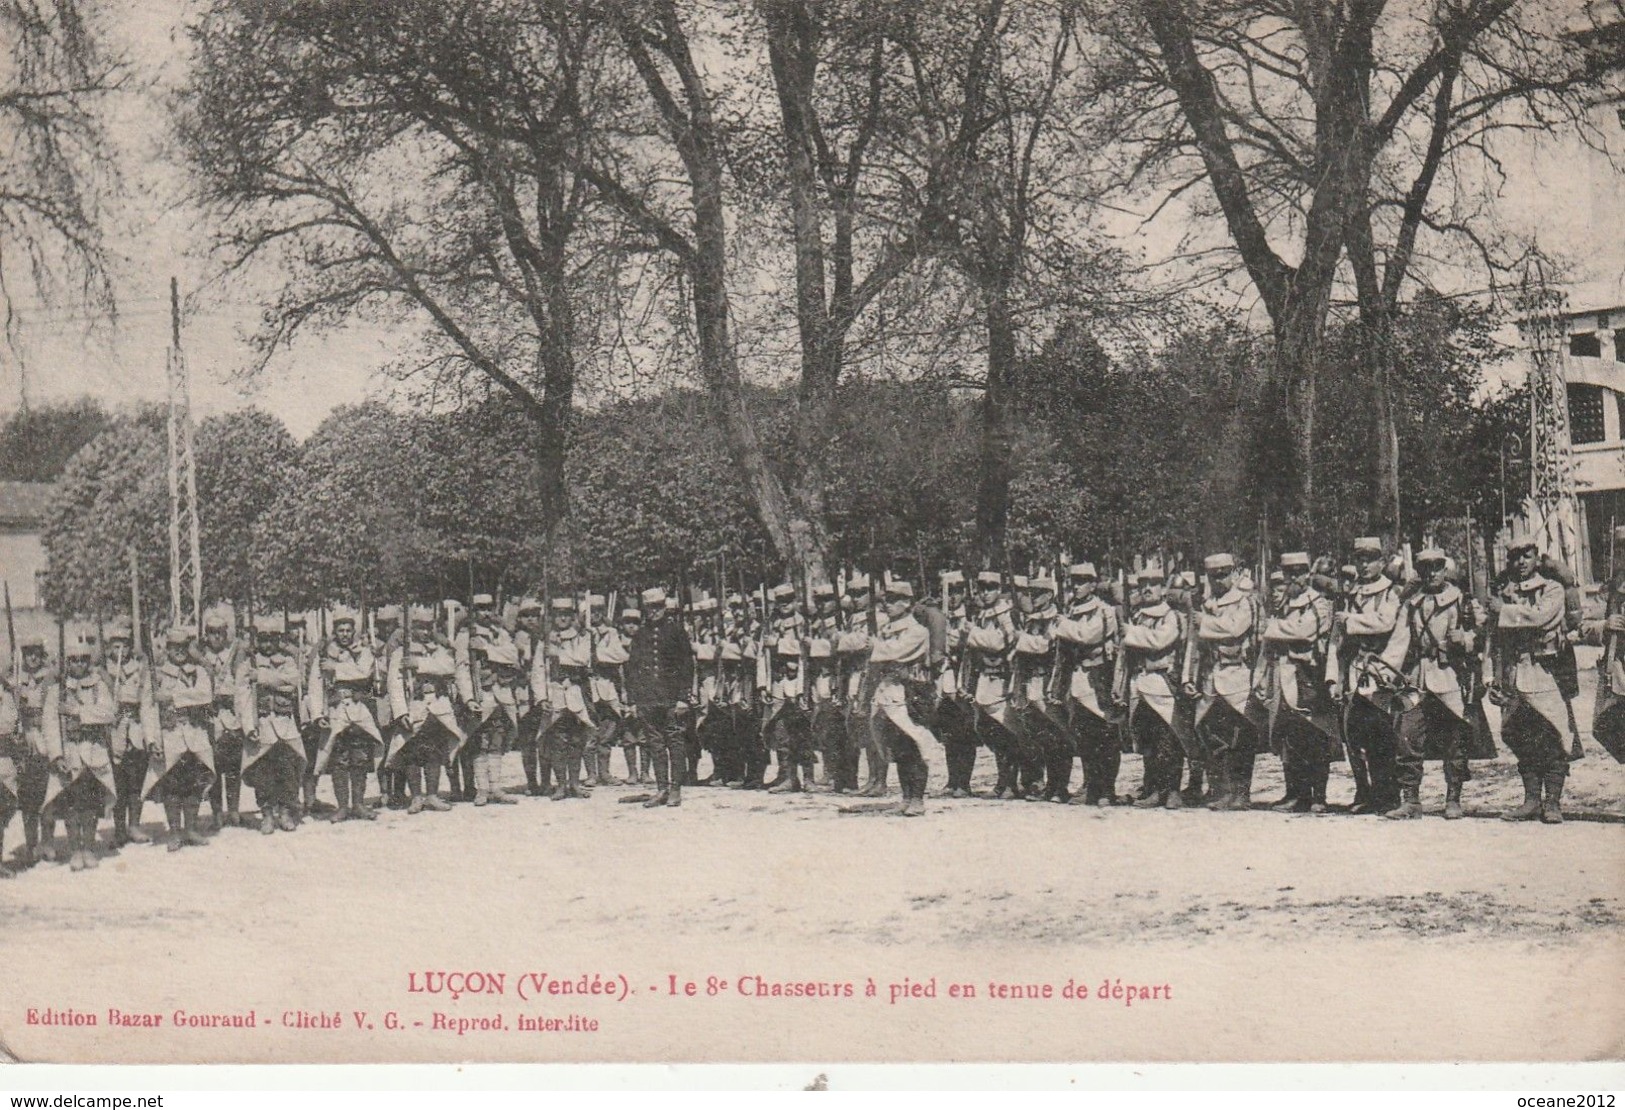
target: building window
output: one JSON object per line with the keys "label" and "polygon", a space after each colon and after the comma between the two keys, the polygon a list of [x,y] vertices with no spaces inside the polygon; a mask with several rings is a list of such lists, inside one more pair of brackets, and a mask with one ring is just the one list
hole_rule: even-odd
{"label": "building window", "polygon": [[1605,438],[1604,405],[1603,387],[1591,385],[1569,384],[1568,391],[1570,418],[1571,442],[1576,445],[1604,442]]}
{"label": "building window", "polygon": [[1597,358],[1601,358],[1601,344],[1599,336],[1593,332],[1571,334],[1569,341],[1569,352],[1571,356]]}
{"label": "building window", "polygon": [[1614,351],[1614,357],[1616,362],[1625,363],[1625,328],[1616,328],[1613,335]]}

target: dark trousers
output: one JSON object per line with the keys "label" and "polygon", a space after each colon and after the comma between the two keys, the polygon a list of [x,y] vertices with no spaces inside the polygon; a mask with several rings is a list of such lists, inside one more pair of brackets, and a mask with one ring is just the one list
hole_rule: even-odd
{"label": "dark trousers", "polygon": [[884,730],[890,751],[896,763],[899,783],[905,797],[923,798],[928,782],[928,768],[923,754],[914,740],[882,717],[877,717],[875,723],[877,728]]}
{"label": "dark trousers", "polygon": [[1329,760],[1304,745],[1294,745],[1287,748],[1282,761],[1286,798],[1325,804],[1329,773]]}
{"label": "dark trousers", "polygon": [[639,705],[639,723],[647,755],[653,761],[657,783],[663,787],[671,783],[684,785],[688,773],[686,740],[687,734],[686,721],[674,712],[671,705],[643,706]]}
{"label": "dark trousers", "polygon": [[1082,764],[1084,801],[1091,805],[1102,799],[1114,799],[1116,795],[1116,783],[1120,770],[1122,753],[1117,729],[1091,712],[1073,705],[1071,714],[1073,730],[1077,739],[1079,756]]}
{"label": "dark trousers", "polygon": [[867,743],[866,734],[869,726],[867,720],[849,708],[841,713],[839,738],[840,742],[839,755],[834,772],[835,785],[838,790],[855,791],[859,789],[859,773],[861,753]]}
{"label": "dark trousers", "polygon": [[1549,720],[1520,699],[1504,719],[1502,729],[1502,740],[1516,758],[1519,774],[1543,777],[1566,778],[1568,769],[1569,750],[1562,736]]}
{"label": "dark trousers", "polygon": [[962,699],[945,697],[940,701],[931,723],[932,730],[942,742],[947,765],[947,789],[969,792],[976,758],[977,744],[969,707]]}
{"label": "dark trousers", "polygon": [[1164,797],[1169,793],[1178,792],[1185,758],[1185,751],[1172,727],[1155,712],[1144,705],[1137,705],[1131,723],[1138,750],[1143,753],[1144,763],[1143,794]]}
{"label": "dark trousers", "polygon": [[143,799],[143,790],[151,756],[145,748],[132,746],[114,764],[113,769],[116,789],[115,813],[125,815],[126,819],[134,822]]}
{"label": "dark trousers", "polygon": [[573,714],[565,712],[559,715],[542,733],[542,748],[550,766],[557,786],[565,786],[568,782],[569,771],[580,763],[592,730]]}
{"label": "dark trousers", "polygon": [[263,813],[267,806],[296,805],[299,798],[300,773],[301,765],[297,756],[284,745],[278,744],[243,772],[243,781],[255,790],[255,802]]}
{"label": "dark trousers", "polygon": [[243,734],[236,730],[221,731],[212,741],[212,745],[217,777],[210,786],[208,795],[211,806],[216,813],[225,810],[235,812],[238,808],[241,786],[241,767],[244,739]]}
{"label": "dark trousers", "polygon": [[1446,783],[1453,786],[1468,781],[1471,775],[1465,748],[1472,727],[1429,696],[1419,705],[1400,716],[1397,729],[1396,761],[1396,780],[1401,789],[1419,789],[1424,777],[1424,762],[1430,750],[1441,754]]}
{"label": "dark trousers", "polygon": [[1391,716],[1362,697],[1355,697],[1349,707],[1346,719],[1346,737],[1350,769],[1356,781],[1356,804],[1365,803],[1381,809],[1393,808],[1400,801],[1396,762],[1396,739]]}

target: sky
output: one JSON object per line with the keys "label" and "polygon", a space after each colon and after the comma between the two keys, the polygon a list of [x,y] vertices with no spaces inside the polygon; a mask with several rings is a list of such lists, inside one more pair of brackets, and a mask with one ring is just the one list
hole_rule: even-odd
{"label": "sky", "polygon": [[[299,342],[250,383],[241,375],[252,359],[245,337],[253,329],[274,274],[227,282],[208,252],[207,229],[185,199],[185,178],[165,156],[168,120],[163,102],[186,72],[185,22],[198,6],[185,0],[113,0],[112,36],[127,51],[144,91],[121,99],[112,131],[124,159],[128,187],[109,241],[119,260],[112,275],[121,313],[114,324],[89,333],[83,313],[22,304],[25,365],[0,348],[0,414],[17,406],[24,387],[32,404],[89,394],[113,404],[128,400],[161,401],[165,395],[165,360],[169,339],[169,277],[178,277],[184,298],[183,346],[191,372],[193,411],[199,418],[254,403],[281,418],[296,436],[306,436],[334,407],[382,392],[376,369],[394,355],[402,338],[363,325]],[[1572,261],[1571,305],[1578,308],[1625,303],[1625,175],[1572,139],[1536,135],[1510,151],[1506,166],[1510,179],[1498,205],[1512,227],[1537,233],[1542,245]],[[1153,255],[1182,229],[1166,224],[1143,231],[1133,219],[1121,219],[1115,229],[1126,247]],[[1618,135],[1622,130],[1611,109],[1602,118]]]}

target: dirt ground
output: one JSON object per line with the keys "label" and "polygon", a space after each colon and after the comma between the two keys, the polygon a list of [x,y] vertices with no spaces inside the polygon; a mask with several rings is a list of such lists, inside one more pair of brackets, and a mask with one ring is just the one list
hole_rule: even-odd
{"label": "dirt ground", "polygon": [[[1444,822],[1438,765],[1429,765],[1425,820],[1394,823],[1371,817],[1144,811],[983,800],[930,802],[925,819],[901,821],[829,794],[783,796],[692,787],[679,810],[616,803],[635,788],[600,788],[590,800],[381,816],[375,823],[308,824],[292,835],[227,829],[203,849],[131,847],[84,874],[44,865],[0,887],[0,1042],[18,1060],[224,1061],[447,1060],[1482,1060],[1619,1059],[1625,1052],[1625,770],[1593,742],[1571,773],[1565,825],[1507,824],[1494,818],[1519,792],[1510,757],[1478,765],[1465,797],[1470,820]],[[1255,800],[1280,797],[1279,765],[1260,758]],[[490,972],[457,998],[435,973]],[[157,1015],[157,1029],[111,1025],[109,1010]],[[214,1013],[254,1019],[253,1029],[195,1025]],[[50,1011],[95,1016],[97,1026],[46,1024]],[[1344,768],[1334,770],[1331,802],[1347,802],[1353,789]],[[1139,759],[1125,757],[1120,786],[1140,782]],[[990,785],[992,759],[981,753],[978,785]],[[945,779],[938,751],[931,788]]]}

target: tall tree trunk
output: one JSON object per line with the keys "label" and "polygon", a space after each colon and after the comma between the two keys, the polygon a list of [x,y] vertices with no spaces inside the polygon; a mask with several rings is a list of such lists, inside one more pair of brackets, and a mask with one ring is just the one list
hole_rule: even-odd
{"label": "tall tree trunk", "polygon": [[692,167],[696,250],[692,268],[694,309],[701,375],[715,414],[753,498],[759,519],[779,556],[796,567],[808,566],[816,561],[809,529],[797,526],[783,485],[771,467],[746,404],[729,322],[729,299],[725,281],[727,253],[720,166],[712,162],[697,173]]}
{"label": "tall tree trunk", "polygon": [[986,290],[987,378],[983,401],[979,483],[976,509],[977,545],[983,558],[997,563],[1003,557],[1008,519],[1011,473],[1011,422],[1013,416],[1016,368],[1016,335],[1007,286],[999,282]]}
{"label": "tall tree trunk", "polygon": [[1372,400],[1374,448],[1371,459],[1368,527],[1397,543],[1401,533],[1399,481],[1399,446],[1393,394],[1395,376],[1394,331],[1397,314],[1397,284],[1393,290],[1393,300],[1380,282],[1368,208],[1358,213],[1350,222],[1347,251],[1354,272],[1361,327],[1361,362],[1368,379]]}
{"label": "tall tree trunk", "polygon": [[[826,470],[823,460],[829,441],[829,428],[844,355],[843,336],[832,320],[826,286],[826,256],[822,226],[823,209],[813,133],[816,125],[813,89],[817,65],[818,28],[809,11],[800,3],[766,3],[761,6],[768,34],[769,58],[780,105],[786,144],[788,189],[792,220],[801,365],[795,437],[794,471],[790,487],[790,530],[798,569],[814,581],[829,581],[824,558],[828,543],[825,513]],[[845,285],[850,285],[850,251],[844,259],[847,269]]]}
{"label": "tall tree trunk", "polygon": [[1330,291],[1330,284],[1320,284],[1315,289],[1303,289],[1286,303],[1276,328],[1272,371],[1264,390],[1265,405],[1255,426],[1252,459],[1253,484],[1272,519],[1282,521],[1287,530],[1309,528],[1313,517],[1314,489],[1315,398]]}
{"label": "tall tree trunk", "polygon": [[[659,30],[654,37],[634,18],[638,13],[630,7],[616,10],[622,41],[672,133],[673,141],[689,179],[694,234],[691,248],[680,252],[693,284],[692,296],[701,374],[713,412],[749,491],[757,516],[780,558],[795,568],[817,563],[810,530],[797,522],[784,486],[771,466],[748,410],[730,327],[730,302],[726,282],[728,256],[723,181],[723,147],[705,80],[693,54],[676,5],[670,0],[656,0],[648,10]],[[651,45],[667,59],[676,73],[681,104],[651,58]]]}

